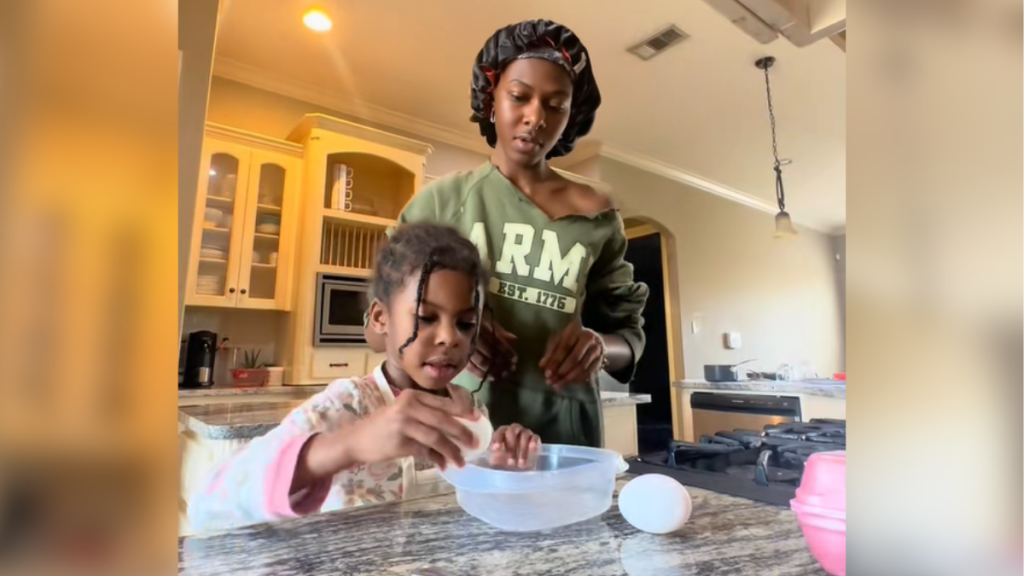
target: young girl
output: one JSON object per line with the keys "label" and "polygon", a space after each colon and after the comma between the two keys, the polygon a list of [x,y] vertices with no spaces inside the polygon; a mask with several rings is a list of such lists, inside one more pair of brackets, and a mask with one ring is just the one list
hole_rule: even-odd
{"label": "young girl", "polygon": [[[455,417],[474,419],[486,414],[486,410],[477,411],[469,390],[449,383],[467,365],[479,334],[482,294],[486,274],[475,246],[450,227],[430,224],[409,224],[398,227],[378,256],[374,281],[375,296],[369,313],[372,329],[383,338],[388,360],[365,377],[338,380],[294,410],[276,429],[250,443],[213,474],[202,494],[190,505],[189,516],[195,530],[205,531],[403,498],[411,483],[416,459],[429,461],[441,468],[465,465],[458,444],[475,448],[474,436]],[[492,463],[524,467],[539,447],[539,438],[519,425],[498,427],[491,442]]]}
{"label": "young girl", "polygon": [[[485,315],[480,342],[466,372],[455,381],[473,390],[485,373],[495,377],[484,391],[494,425],[518,422],[538,433],[546,443],[602,446],[602,426],[597,377],[602,368],[621,382],[630,382],[645,343],[641,315],[649,292],[646,286],[633,280],[633,267],[623,259],[627,245],[622,220],[608,197],[587,186],[568,180],[550,167],[548,159],[571,153],[577,140],[590,132],[601,100],[589,54],[577,36],[568,28],[544,19],[512,24],[493,33],[476,57],[471,84],[472,119],[494,152],[489,162],[472,171],[444,177],[417,194],[400,215],[399,222],[430,221],[451,223],[478,246],[490,271],[487,299],[494,315]],[[384,347],[368,324],[367,340],[376,351]]]}

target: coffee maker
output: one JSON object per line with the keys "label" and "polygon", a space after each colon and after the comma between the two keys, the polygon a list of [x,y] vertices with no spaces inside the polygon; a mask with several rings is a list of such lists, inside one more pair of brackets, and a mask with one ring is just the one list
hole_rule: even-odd
{"label": "coffee maker", "polygon": [[215,383],[213,377],[216,353],[218,349],[217,340],[217,334],[209,331],[197,331],[189,334],[187,339],[183,343],[183,351],[179,359],[179,388],[195,388],[210,387]]}

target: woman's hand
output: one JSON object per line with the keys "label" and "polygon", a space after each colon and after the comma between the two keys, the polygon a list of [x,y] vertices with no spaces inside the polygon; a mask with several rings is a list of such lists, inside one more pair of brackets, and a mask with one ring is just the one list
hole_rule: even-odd
{"label": "woman's hand", "polygon": [[491,319],[485,317],[480,326],[480,331],[474,353],[471,358],[468,367],[469,371],[480,379],[487,373],[488,380],[505,377],[516,369],[517,359],[516,347],[517,337],[504,329]]}
{"label": "woman's hand", "polygon": [[541,442],[540,437],[518,424],[499,427],[493,435],[490,450],[490,463],[493,468],[526,468],[533,465],[540,448]]}
{"label": "woman's hand", "polygon": [[577,315],[567,326],[550,338],[544,357],[540,360],[540,368],[544,371],[547,384],[557,388],[567,385],[587,382],[604,366],[606,349],[602,336],[594,331],[583,327]]}

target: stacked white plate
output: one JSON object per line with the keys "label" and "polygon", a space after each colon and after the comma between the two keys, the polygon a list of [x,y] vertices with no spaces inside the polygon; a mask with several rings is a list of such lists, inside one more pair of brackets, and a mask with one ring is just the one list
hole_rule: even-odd
{"label": "stacked white plate", "polygon": [[224,292],[224,277],[221,275],[206,275],[200,274],[197,279],[196,292],[200,294],[211,295],[222,295]]}
{"label": "stacked white plate", "polygon": [[280,233],[281,220],[279,216],[271,215],[261,215],[257,220],[255,231],[261,234],[275,235]]}
{"label": "stacked white plate", "polygon": [[221,224],[224,214],[223,210],[211,207],[207,207],[204,216],[204,223],[209,226],[216,227]]}
{"label": "stacked white plate", "polygon": [[227,260],[227,250],[222,247],[214,245],[202,245],[200,251],[200,257],[204,259],[221,260]]}

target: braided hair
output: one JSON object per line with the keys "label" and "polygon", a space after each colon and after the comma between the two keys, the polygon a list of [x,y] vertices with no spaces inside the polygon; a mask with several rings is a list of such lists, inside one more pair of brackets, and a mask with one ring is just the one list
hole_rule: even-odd
{"label": "braided hair", "polygon": [[[474,287],[473,304],[475,309],[480,310],[487,273],[476,246],[450,226],[426,222],[401,224],[378,252],[373,281],[373,291],[376,298],[386,306],[390,304],[392,298],[413,274],[417,274],[416,311],[413,333],[399,348],[399,355],[418,338],[419,312],[427,279],[435,271],[446,270],[465,273],[473,279]],[[470,355],[474,353],[479,333],[479,329],[474,335],[471,344]]]}
{"label": "braided hair", "polygon": [[496,146],[497,132],[491,117],[493,109],[493,91],[497,87],[500,76],[508,65],[515,60],[526,58],[537,58],[547,60],[560,66],[568,73],[573,85],[573,91],[568,122],[558,141],[547,155],[548,159],[567,155],[573,151],[576,141],[589,133],[593,125],[601,100],[588,51],[573,31],[562,25],[549,20],[537,19],[510,25],[496,31],[485,43],[476,58],[473,69],[471,87],[471,121],[478,124],[480,133],[492,148]]}

